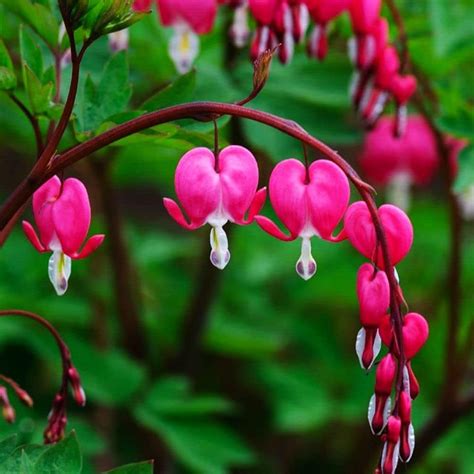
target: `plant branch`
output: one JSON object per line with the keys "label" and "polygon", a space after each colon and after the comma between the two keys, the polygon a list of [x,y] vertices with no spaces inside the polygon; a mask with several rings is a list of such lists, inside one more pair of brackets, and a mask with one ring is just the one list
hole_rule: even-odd
{"label": "plant branch", "polygon": [[43,140],[38,120],[29,110],[24,104],[14,93],[7,94],[13,102],[14,102],[27,118],[31,124],[34,132],[36,144],[37,152],[37,156],[39,156],[43,149]]}

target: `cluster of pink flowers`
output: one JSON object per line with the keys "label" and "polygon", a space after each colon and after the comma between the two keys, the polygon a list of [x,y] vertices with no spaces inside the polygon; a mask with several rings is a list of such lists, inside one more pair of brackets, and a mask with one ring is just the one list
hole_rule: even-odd
{"label": "cluster of pink flowers", "polygon": [[[387,201],[396,205],[406,211],[410,206],[410,189],[413,185],[420,186],[425,186],[431,183],[441,163],[439,145],[433,132],[423,117],[416,115],[412,115],[407,118],[406,131],[402,137],[394,136],[393,131],[396,118],[390,116],[382,117],[378,122],[374,129],[366,134],[359,162],[363,173],[370,182],[387,188]],[[450,149],[450,173],[455,178],[458,172],[458,155],[466,144],[464,141],[450,137],[446,137],[446,144]],[[458,196],[461,209],[466,220],[474,218],[474,185]]]}
{"label": "cluster of pink flowers", "polygon": [[[220,3],[234,9],[234,20],[229,33],[236,46],[244,47],[250,38],[250,56],[254,60],[266,50],[277,48],[280,61],[285,64],[289,63],[294,55],[295,45],[306,41],[308,55],[323,61],[328,51],[328,31],[331,22],[345,12],[349,13],[354,36],[349,40],[349,56],[356,70],[351,87],[351,97],[354,105],[364,123],[373,127],[391,97],[394,101],[397,109],[394,131],[398,136],[402,134],[406,118],[406,106],[416,89],[416,80],[412,75],[402,76],[400,60],[397,51],[389,42],[389,29],[387,21],[380,16],[381,0],[156,0],[161,21],[164,26],[175,28],[169,47],[170,55],[180,73],[188,72],[199,51],[199,35],[211,32]],[[153,4],[153,0],[135,0],[134,9],[138,11],[149,11]],[[123,34],[113,41],[114,48],[122,48],[125,43]],[[249,12],[256,24],[255,32],[251,35],[249,24]],[[308,35],[307,33],[311,20],[315,23]]]}
{"label": "cluster of pink flowers", "polygon": [[[327,160],[318,160],[307,166],[295,159],[288,159],[276,164],[269,181],[270,201],[277,216],[289,231],[289,235],[281,231],[273,221],[259,213],[265,203],[266,187],[257,191],[259,174],[256,160],[250,151],[240,146],[229,146],[216,155],[208,148],[196,148],[185,154],[179,162],[175,177],[176,193],[189,222],[176,202],[168,198],[164,198],[164,205],[173,219],[184,228],[192,230],[207,224],[211,226],[211,263],[222,270],[229,262],[230,255],[227,237],[223,228],[228,221],[241,225],[250,224],[254,219],[264,231],[284,242],[302,238],[301,254],[296,264],[296,271],[305,281],[315,274],[317,266],[311,252],[311,238],[315,237],[334,242],[348,239],[355,249],[372,262],[361,265],[357,277],[357,293],[360,305],[360,319],[362,327],[356,338],[356,351],[363,369],[370,369],[384,344],[390,352],[380,360],[376,372],[375,393],[370,401],[368,418],[372,431],[383,439],[384,446],[380,462],[381,473],[394,474],[398,459],[408,462],[413,452],[415,435],[411,419],[411,402],[418,395],[419,387],[410,362],[428,338],[428,324],[421,314],[409,313],[402,317],[401,341],[395,336],[397,330],[389,313],[391,306],[398,303],[402,290],[397,286],[397,295],[392,295],[381,249],[369,210],[365,202],[359,201],[349,206],[350,190],[347,177],[335,164]],[[379,216],[386,235],[390,263],[395,266],[407,255],[413,243],[413,228],[407,215],[395,206],[388,204],[380,207]],[[343,230],[335,237],[334,231],[343,219]],[[390,398],[394,392],[394,404]]]}

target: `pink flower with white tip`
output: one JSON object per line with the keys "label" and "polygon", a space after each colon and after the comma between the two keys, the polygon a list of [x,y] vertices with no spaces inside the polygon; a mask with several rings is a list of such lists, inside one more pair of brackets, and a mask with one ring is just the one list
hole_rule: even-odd
{"label": "pink flower with white tip", "polygon": [[396,119],[394,129],[395,135],[401,137],[405,132],[407,121],[407,103],[415,93],[417,88],[417,79],[411,75],[404,76],[398,75],[392,80],[391,88],[391,92],[396,104]]}
{"label": "pink flower with white tip", "polygon": [[174,27],[174,33],[169,46],[169,53],[179,73],[183,74],[189,71],[199,51],[199,40],[198,35],[206,34],[210,32],[213,26],[217,11],[217,0],[157,0],[159,9],[160,16],[163,26]]}
{"label": "pink flower with white tip", "polygon": [[413,454],[415,445],[415,434],[413,425],[411,421],[411,409],[412,401],[408,392],[402,391],[399,398],[399,413],[401,421],[400,459],[405,463],[409,462]]}
{"label": "pink flower with white tip", "polygon": [[397,416],[390,416],[387,425],[387,432],[385,436],[385,442],[382,454],[381,460],[382,474],[394,474],[398,464],[400,445],[401,426],[402,426],[400,418]]}
{"label": "pink flower with white tip", "polygon": [[[343,236],[347,236],[352,245],[363,255],[374,262],[378,268],[385,269],[381,246],[378,245],[373,221],[366,203],[361,200],[352,204],[347,211],[344,220],[344,227]],[[407,215],[401,209],[389,204],[379,207],[379,217],[386,236],[390,260],[393,266],[398,263],[408,254],[413,242],[413,227]]]}
{"label": "pink flower with white tip", "polygon": [[376,57],[376,52],[377,48],[375,31],[377,22],[379,20],[382,0],[352,0],[349,10],[353,29],[356,37],[351,39],[349,45],[350,55],[357,67],[362,70],[366,69],[372,65]]}
{"label": "pink flower with white tip", "polygon": [[[427,321],[421,314],[411,312],[405,315],[403,319],[403,326],[402,328],[404,353],[407,361],[406,366],[406,373],[404,374],[412,400],[417,397],[420,391],[419,384],[413,371],[411,365],[411,361],[427,341],[429,334],[429,326]],[[379,329],[382,341],[387,347],[391,348],[393,337],[393,330],[391,318],[387,314],[382,320]],[[392,351],[398,357],[397,347],[394,347]]]}
{"label": "pink flower with white tip", "polygon": [[423,117],[417,116],[409,116],[407,123],[406,131],[400,138],[394,135],[393,130],[395,123],[395,118],[386,116],[380,119],[374,129],[366,134],[361,155],[359,161],[365,176],[375,184],[387,187],[387,200],[403,209],[408,210],[410,202],[410,189],[412,185],[425,186],[431,181],[439,165],[440,161],[436,140],[430,128]]}
{"label": "pink flower with white tip", "polygon": [[49,262],[48,271],[50,279],[58,295],[62,295],[66,292],[71,271],[71,259],[81,259],[87,257],[101,245],[104,239],[105,235],[95,235],[88,239],[84,246],[80,249],[88,233],[91,220],[91,209],[87,191],[82,182],[74,178],[68,178],[63,182],[56,175],[41,186],[33,195],[33,213],[39,232],[39,236],[28,221],[23,221],[23,229],[28,239],[39,252],[53,252]]}
{"label": "pink flower with white tip", "polygon": [[[221,151],[217,159],[212,151],[206,148],[196,148],[183,155],[177,167],[175,177],[175,186],[177,197],[190,221],[189,223],[177,203],[169,198],[164,198],[164,204],[171,217],[179,224],[186,229],[193,230],[207,224],[211,225],[210,241],[211,247],[210,259],[213,265],[220,269],[224,268],[230,260],[227,237],[223,227],[228,221],[241,225],[245,225],[251,223],[264,204],[266,196],[266,189],[262,188],[257,192],[259,174],[256,160],[250,151],[240,146],[229,146]],[[244,217],[247,212],[249,217]]]}
{"label": "pink flower with white tip", "polygon": [[255,220],[264,231],[281,240],[292,241],[299,237],[302,241],[301,255],[296,265],[296,271],[303,279],[307,280],[315,274],[317,266],[311,252],[311,239],[314,235],[324,240],[333,241],[337,240],[332,234],[345,213],[349,201],[350,191],[348,179],[342,171],[332,162],[325,160],[320,160],[312,163],[308,169],[296,159],[288,159],[279,163],[274,169],[270,178],[269,189],[271,203],[278,217],[290,232],[289,236],[282,232],[273,221],[263,216],[256,216]]}
{"label": "pink flower with white tip", "polygon": [[357,292],[360,308],[360,319],[363,327],[359,331],[356,341],[356,351],[362,368],[367,370],[371,367],[381,348],[381,340],[378,329],[381,322],[386,313],[390,303],[390,290],[387,275],[382,271],[378,271],[370,264],[366,263],[361,266],[357,275]]}
{"label": "pink flower with white tip", "polygon": [[387,423],[391,407],[391,400],[390,396],[392,391],[392,387],[396,377],[397,369],[396,359],[389,353],[382,359],[377,367],[374,395],[370,398],[368,413],[368,419],[371,430],[375,434],[380,434]]}
{"label": "pink flower with white tip", "polygon": [[257,28],[253,38],[250,51],[252,60],[255,60],[268,49],[273,49],[278,44],[272,26],[279,3],[279,0],[249,0],[249,8],[251,13],[257,22]]}
{"label": "pink flower with white tip", "polygon": [[307,5],[311,16],[315,23],[315,27],[308,42],[308,52],[310,56],[315,57],[321,60],[326,57],[328,50],[328,42],[327,31],[328,23],[346,10],[347,10],[352,0],[306,0]]}

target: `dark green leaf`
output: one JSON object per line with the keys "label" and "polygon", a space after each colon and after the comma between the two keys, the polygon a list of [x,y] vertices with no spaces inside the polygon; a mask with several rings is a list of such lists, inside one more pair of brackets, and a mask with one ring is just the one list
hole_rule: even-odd
{"label": "dark green leaf", "polygon": [[34,470],[35,474],[80,474],[82,470],[82,458],[81,454],[75,433],[73,432],[58,443],[48,448],[36,461]]}
{"label": "dark green leaf", "polygon": [[0,464],[5,461],[6,457],[7,459],[15,449],[17,445],[18,439],[17,435],[13,435],[5,439],[0,442]]}

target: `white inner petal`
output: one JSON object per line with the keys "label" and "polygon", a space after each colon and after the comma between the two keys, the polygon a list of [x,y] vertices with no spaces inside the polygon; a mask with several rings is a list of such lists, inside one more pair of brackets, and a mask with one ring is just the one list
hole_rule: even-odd
{"label": "white inner petal", "polygon": [[231,28],[231,34],[234,41],[235,46],[240,48],[244,47],[247,42],[249,37],[250,31],[248,23],[248,8],[245,4],[236,8],[234,14],[233,24]]}
{"label": "white inner petal", "polygon": [[68,286],[68,281],[71,274],[71,258],[66,255],[60,250],[55,250],[51,256],[49,261],[48,268],[48,274],[51,282],[57,294],[60,296],[64,295],[67,290]]}
{"label": "white inner petal", "polygon": [[311,242],[310,237],[302,236],[301,255],[296,264],[296,270],[299,275],[305,280],[309,279],[315,274],[317,269],[317,265],[311,253]]}
{"label": "white inner petal", "polygon": [[396,172],[391,178],[387,188],[387,201],[397,206],[403,210],[408,211],[410,204],[411,198],[410,200],[411,194],[410,190],[412,182],[412,178],[411,173],[404,170]]}
{"label": "white inner petal", "polygon": [[211,227],[210,238],[210,242],[211,248],[210,259],[212,264],[216,267],[222,270],[228,263],[230,259],[230,253],[228,247],[228,241],[227,236],[225,232],[221,226]]}
{"label": "white inner petal", "polygon": [[174,33],[169,45],[169,54],[175,65],[177,70],[180,74],[184,74],[190,71],[194,61],[198,54],[199,50],[199,38],[186,23],[180,23],[175,26]]}

